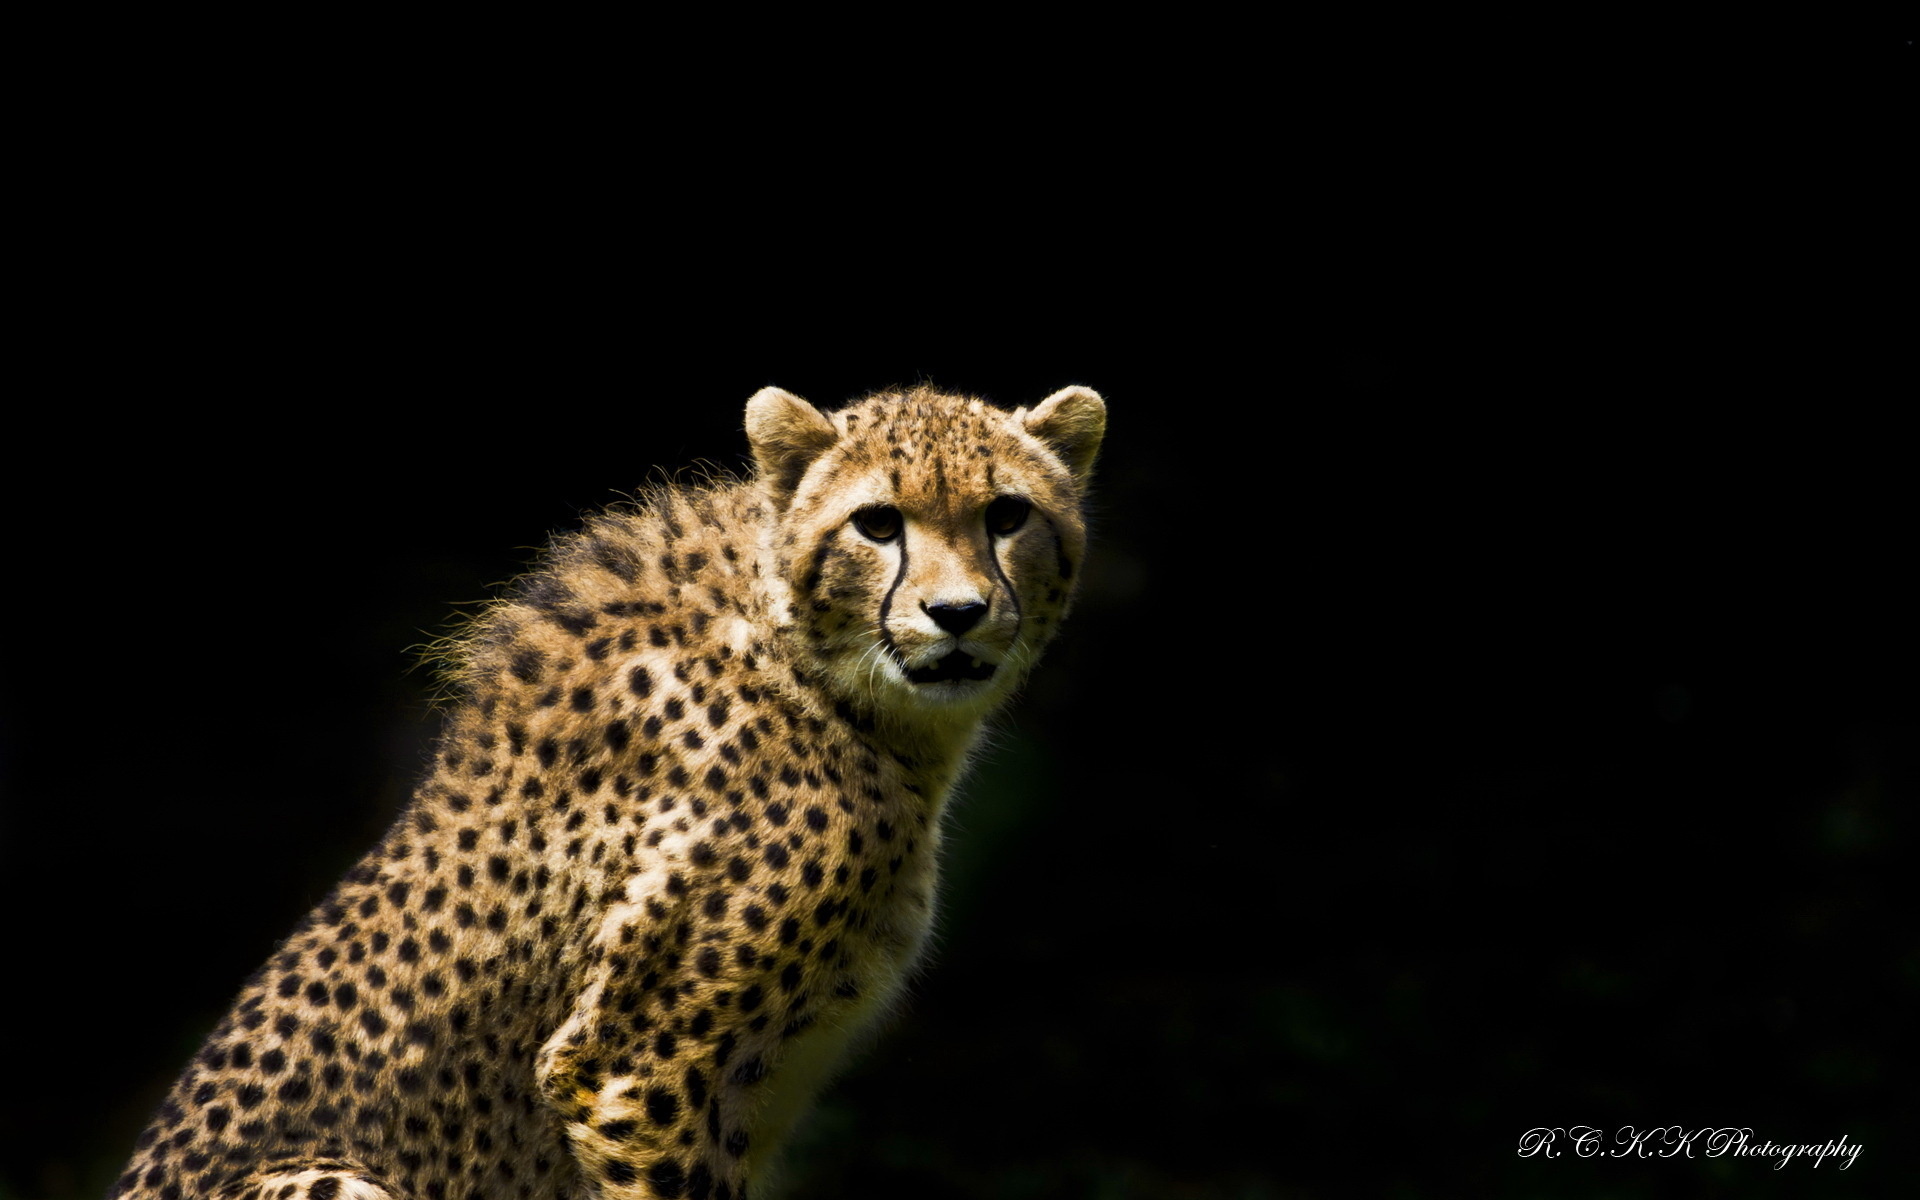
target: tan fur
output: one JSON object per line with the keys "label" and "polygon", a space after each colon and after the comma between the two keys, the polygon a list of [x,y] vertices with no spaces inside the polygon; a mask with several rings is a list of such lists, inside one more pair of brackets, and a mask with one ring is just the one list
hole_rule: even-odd
{"label": "tan fur", "polygon": [[459,692],[432,770],[393,829],[257,974],[175,1088],[115,1190],[117,1196],[491,1197],[683,1196],[730,1200],[760,1192],[789,1129],[862,1029],[891,1002],[925,946],[936,891],[941,810],[984,718],[1012,694],[1064,617],[1086,543],[1081,502],[1105,423],[1100,397],[1072,387],[1018,413],[925,389],[877,396],[829,415],[772,387],[751,398],[746,419],[758,473],[752,482],[667,487],[593,518],[490,611],[462,644]]}

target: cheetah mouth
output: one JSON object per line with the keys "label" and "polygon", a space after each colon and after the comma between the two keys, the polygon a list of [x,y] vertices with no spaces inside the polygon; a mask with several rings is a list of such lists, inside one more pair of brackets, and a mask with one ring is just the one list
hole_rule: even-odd
{"label": "cheetah mouth", "polygon": [[991,678],[996,669],[996,664],[982,660],[960,650],[956,650],[926,666],[910,669],[906,673],[907,680],[914,684],[949,682],[977,682]]}

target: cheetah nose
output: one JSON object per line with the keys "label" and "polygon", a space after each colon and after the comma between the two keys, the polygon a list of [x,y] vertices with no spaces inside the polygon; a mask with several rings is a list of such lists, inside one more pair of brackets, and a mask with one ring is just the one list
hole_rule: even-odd
{"label": "cheetah nose", "polygon": [[922,601],[921,608],[941,629],[956,636],[966,632],[976,625],[989,609],[985,602],[972,602],[957,604],[939,604],[929,605]]}

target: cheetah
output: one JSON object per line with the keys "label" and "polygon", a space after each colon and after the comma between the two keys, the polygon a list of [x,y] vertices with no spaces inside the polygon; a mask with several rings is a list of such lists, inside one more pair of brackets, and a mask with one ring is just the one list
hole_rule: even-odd
{"label": "cheetah", "polygon": [[458,694],[425,777],[393,826],[255,974],[161,1105],[112,1197],[451,1200],[466,1197],[764,1197],[784,1138],[854,1040],[893,1002],[926,945],[936,895],[942,811],[985,719],[1016,690],[1068,611],[1086,548],[1083,499],[1106,423],[1103,399],[1076,386],[1014,411],[926,388],[872,395],[830,414],[777,387],[756,392],[746,407],[752,478],[663,486],[589,519],[479,619],[454,654]]}

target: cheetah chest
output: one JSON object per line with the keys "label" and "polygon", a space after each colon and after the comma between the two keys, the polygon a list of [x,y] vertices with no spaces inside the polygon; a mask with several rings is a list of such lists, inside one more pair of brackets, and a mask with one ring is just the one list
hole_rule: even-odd
{"label": "cheetah chest", "polygon": [[[830,995],[820,1002],[816,1016],[801,1029],[783,1038],[776,1055],[769,1055],[769,1074],[750,1123],[752,1147],[777,1148],[815,1097],[845,1063],[850,1049],[877,1031],[894,1006],[924,952],[934,919],[933,900],[937,884],[936,845],[918,844],[906,854],[886,903],[866,909],[845,925],[829,955],[835,964]],[[936,842],[935,836],[923,836],[922,843]]]}

